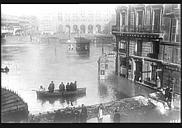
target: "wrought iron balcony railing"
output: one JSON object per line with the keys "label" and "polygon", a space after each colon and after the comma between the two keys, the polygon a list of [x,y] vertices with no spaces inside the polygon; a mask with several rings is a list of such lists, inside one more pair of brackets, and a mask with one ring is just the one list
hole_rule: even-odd
{"label": "wrought iron balcony railing", "polygon": [[147,56],[148,57],[155,59],[158,59],[158,54],[152,53],[148,53]]}
{"label": "wrought iron balcony railing", "polygon": [[142,56],[142,52],[138,52],[134,51],[134,55],[137,56]]}
{"label": "wrought iron balcony railing", "polygon": [[165,26],[159,26],[158,28],[156,27],[155,29],[154,25],[143,25],[145,26],[140,25],[136,26],[137,25],[129,25],[131,26],[124,25],[126,26],[122,26],[116,27],[118,26],[112,26],[112,33],[113,31],[122,32],[133,32],[148,33],[163,33],[164,28],[163,27]]}
{"label": "wrought iron balcony railing", "polygon": [[115,24],[113,27],[112,25],[112,32],[115,31],[120,31],[119,26],[118,28]]}
{"label": "wrought iron balcony railing", "polygon": [[126,50],[124,48],[120,48],[117,50],[121,53],[126,53]]}
{"label": "wrought iron balcony railing", "polygon": [[159,27],[155,29],[154,26],[155,25],[145,25],[143,26],[139,25],[137,26],[136,27],[136,32],[150,33],[159,33],[163,32],[159,29],[161,29],[159,25]]}
{"label": "wrought iron balcony railing", "polygon": [[124,32],[128,32],[128,26],[124,25],[126,26],[122,26],[116,27],[118,26],[112,26],[112,33],[113,31]]}

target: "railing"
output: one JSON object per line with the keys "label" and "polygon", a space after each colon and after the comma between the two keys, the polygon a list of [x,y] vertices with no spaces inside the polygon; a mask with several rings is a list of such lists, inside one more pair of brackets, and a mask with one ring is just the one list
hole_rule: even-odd
{"label": "railing", "polygon": [[120,28],[121,33],[122,32],[128,32],[128,26],[126,25],[122,26]]}
{"label": "railing", "polygon": [[112,26],[112,33],[113,31],[124,32],[128,32],[128,26],[124,25],[126,26],[122,26],[116,27],[118,26]]}
{"label": "railing", "polygon": [[158,59],[158,54],[152,53],[148,53],[147,56],[148,57],[155,59]]}
{"label": "railing", "polygon": [[112,26],[112,32],[115,31],[120,31],[120,28],[115,25],[116,26]]}
{"label": "railing", "polygon": [[154,25],[147,25],[141,26],[143,25],[140,25],[136,26],[136,32],[140,32],[149,33],[159,33],[163,32],[159,30],[162,28],[159,26],[159,29],[154,29]]}
{"label": "railing", "polygon": [[157,29],[154,29],[154,25],[143,25],[145,26],[140,25],[136,26],[137,25],[129,25],[131,26],[124,25],[126,26],[122,26],[116,27],[118,26],[112,26],[112,33],[113,31],[122,32],[133,32],[148,33],[163,33],[164,28],[163,27],[165,26],[158,26],[161,28]]}
{"label": "railing", "polygon": [[142,52],[138,52],[134,51],[134,55],[137,56],[141,56],[142,54]]}
{"label": "railing", "polygon": [[121,53],[125,53],[127,51],[123,48],[119,48],[118,52],[119,51]]}

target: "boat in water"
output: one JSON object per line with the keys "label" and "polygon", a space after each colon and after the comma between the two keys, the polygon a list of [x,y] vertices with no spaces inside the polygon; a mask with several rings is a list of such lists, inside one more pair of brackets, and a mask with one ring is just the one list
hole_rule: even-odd
{"label": "boat in water", "polygon": [[36,91],[38,97],[63,97],[76,96],[86,94],[86,88],[77,88],[77,90],[73,91],[66,91],[54,90],[54,92],[44,91]]}
{"label": "boat in water", "polygon": [[7,68],[1,68],[1,72],[6,73],[10,72],[9,71],[9,68],[5,67]]}

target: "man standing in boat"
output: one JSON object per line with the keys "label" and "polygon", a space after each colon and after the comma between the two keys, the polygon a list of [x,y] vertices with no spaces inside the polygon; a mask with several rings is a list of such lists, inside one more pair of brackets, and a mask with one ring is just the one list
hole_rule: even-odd
{"label": "man standing in boat", "polygon": [[70,91],[71,91],[75,90],[73,89],[74,87],[73,88],[74,85],[71,81],[70,86]]}
{"label": "man standing in boat", "polygon": [[66,86],[66,91],[69,91],[70,90],[70,86],[68,82]]}
{"label": "man standing in boat", "polygon": [[60,86],[59,84],[59,89],[60,91],[64,91],[65,90],[65,86],[63,82],[61,82]]}
{"label": "man standing in boat", "polygon": [[74,84],[74,90],[77,90],[77,81],[75,81]]}
{"label": "man standing in boat", "polygon": [[49,92],[54,92],[54,84],[52,80],[48,88]]}

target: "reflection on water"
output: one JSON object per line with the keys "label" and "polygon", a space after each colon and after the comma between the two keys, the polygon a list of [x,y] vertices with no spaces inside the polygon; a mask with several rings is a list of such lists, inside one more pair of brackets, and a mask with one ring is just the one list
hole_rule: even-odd
{"label": "reflection on water", "polygon": [[[89,56],[85,56],[80,54],[75,54],[69,55],[67,52],[67,44],[59,42],[45,43],[37,43],[14,41],[7,41],[5,44],[1,45],[1,51],[2,67],[6,66],[6,65],[10,68],[10,72],[7,74],[2,74],[2,86],[9,88],[17,92],[28,104],[29,109],[30,113],[34,113],[43,112],[49,110],[59,109],[60,108],[65,107],[71,104],[76,105],[86,104],[87,105],[110,101],[114,97],[110,98],[111,93],[107,93],[107,89],[102,88],[98,89],[98,81],[97,77],[98,73],[97,64],[97,60],[102,53],[101,46],[97,46],[94,44],[90,44]],[[61,82],[65,83],[77,80],[78,83],[78,87],[86,87],[87,91],[86,95],[81,97],[75,97],[63,99],[60,98],[56,99],[37,99],[36,92],[30,90],[37,90],[42,84],[47,90],[50,81],[54,81],[56,90]],[[107,52],[113,49],[108,45],[104,45],[104,50]],[[102,90],[99,94],[98,90]]]}
{"label": "reflection on water", "polygon": [[107,85],[104,84],[107,84],[103,81],[99,81],[98,89],[100,97],[107,97],[108,95],[108,89]]}
{"label": "reflection on water", "polygon": [[73,105],[76,106],[77,106],[77,100],[81,98],[83,98],[87,95],[85,94],[81,94],[76,96],[62,97],[52,97],[48,98],[48,97],[45,98],[41,97],[37,97],[37,101],[38,99],[40,101],[42,105],[46,103],[47,101],[49,104],[53,104],[57,101],[59,101],[60,104],[63,105],[65,104],[73,106]]}

